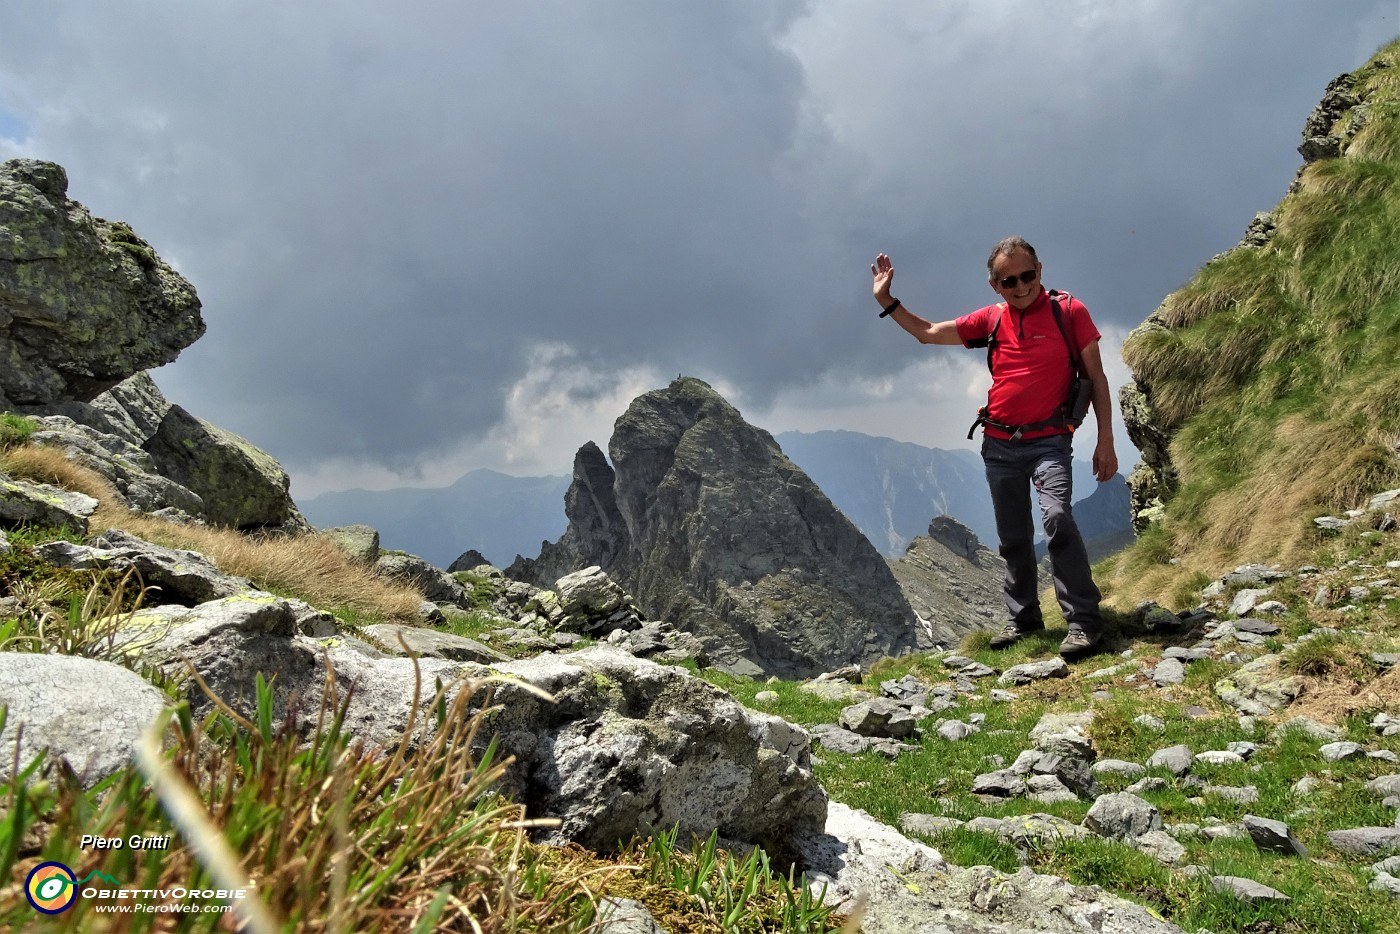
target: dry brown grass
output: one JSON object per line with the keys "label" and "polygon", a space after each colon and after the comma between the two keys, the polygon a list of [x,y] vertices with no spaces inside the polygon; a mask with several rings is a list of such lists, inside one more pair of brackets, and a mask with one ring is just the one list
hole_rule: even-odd
{"label": "dry brown grass", "polygon": [[296,596],[325,609],[347,608],[373,616],[405,620],[414,619],[425,597],[415,588],[376,577],[369,568],[354,562],[331,540],[321,535],[292,535],[257,539],[231,529],[181,524],[127,509],[109,483],[97,472],[67,459],[58,448],[23,445],[0,453],[0,470],[12,475],[91,495],[101,504],[90,522],[95,529],[118,528],[159,545],[195,551],[208,558],[225,573],[248,578],[263,589]]}
{"label": "dry brown grass", "polygon": [[1362,683],[1336,673],[1302,677],[1298,700],[1287,708],[1288,716],[1307,716],[1322,722],[1341,723],[1348,717],[1361,712],[1400,709],[1400,669],[1393,670]]}
{"label": "dry brown grass", "polygon": [[[1246,475],[1227,496],[1214,496],[1204,505],[1199,521],[1205,533],[1189,540],[1182,553],[1183,563],[1196,567],[1226,566],[1244,554],[1257,561],[1292,560],[1317,546],[1317,534],[1308,520],[1314,515],[1354,508],[1376,491],[1388,488],[1400,475],[1400,466],[1386,449],[1382,432],[1372,439],[1344,422],[1317,423],[1299,414],[1284,418],[1273,431],[1269,456],[1249,465]],[[1185,477],[1196,469],[1191,450],[1173,448],[1173,456]]]}
{"label": "dry brown grass", "polygon": [[47,484],[91,496],[103,504],[119,503],[118,496],[108,481],[95,471],[68,459],[60,448],[25,444],[0,452],[0,470],[14,477]]}
{"label": "dry brown grass", "polygon": [[226,573],[247,577],[264,589],[293,594],[313,604],[324,607],[344,606],[366,613],[400,619],[413,619],[425,598],[419,590],[375,576],[368,567],[354,563],[335,542],[324,536],[312,534],[256,539],[232,530],[177,524],[143,514],[129,512],[110,524],[164,546],[192,550],[204,555]]}

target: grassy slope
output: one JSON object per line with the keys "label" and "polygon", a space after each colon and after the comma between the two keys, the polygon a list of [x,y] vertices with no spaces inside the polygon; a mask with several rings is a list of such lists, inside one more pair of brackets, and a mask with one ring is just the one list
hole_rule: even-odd
{"label": "grassy slope", "polygon": [[1394,450],[1400,419],[1400,259],[1393,241],[1400,220],[1400,45],[1392,42],[1355,73],[1359,106],[1340,116],[1335,129],[1346,137],[1359,117],[1365,124],[1346,140],[1343,157],[1312,163],[1276,209],[1277,233],[1265,248],[1238,248],[1209,262],[1191,283],[1172,295],[1124,345],[1123,356],[1148,394],[1161,422],[1175,433],[1170,452],[1181,482],[1159,525],[1107,569],[1105,578],[1120,605],[1143,597],[1168,598],[1196,573],[1214,575],[1242,560],[1290,560],[1318,542],[1311,518],[1358,506],[1372,493],[1400,485],[1400,461]]}

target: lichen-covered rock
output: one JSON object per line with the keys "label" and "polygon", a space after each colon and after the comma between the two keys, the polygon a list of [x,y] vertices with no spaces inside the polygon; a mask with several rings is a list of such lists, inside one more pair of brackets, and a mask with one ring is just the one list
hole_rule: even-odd
{"label": "lichen-covered rock", "polygon": [[380,538],[377,530],[370,526],[361,524],[330,528],[321,530],[321,534],[331,538],[355,562],[366,565],[373,565],[379,557],[380,549]]}
{"label": "lichen-covered rock", "polygon": [[121,574],[134,569],[144,586],[152,588],[156,599],[190,606],[207,601],[232,596],[254,588],[247,579],[224,574],[204,556],[196,552],[167,548],[151,543],[118,529],[109,529],[86,546],[60,540],[40,545],[35,552],[56,566],[83,570],[102,569]]}
{"label": "lichen-covered rock", "polygon": [[205,331],[195,290],[124,223],[104,221],[67,196],[67,174],[60,165],[29,159],[13,159],[0,166],[0,407],[39,405],[66,400],[89,400],[135,373],[170,362]]}
{"label": "lichen-covered rock", "polygon": [[789,852],[794,834],[820,832],[826,821],[827,799],[811,772],[810,741],[805,731],[770,716],[744,708],[734,698],[682,670],[647,662],[602,645],[565,656],[548,656],[497,665],[495,669],[553,695],[551,703],[508,681],[498,687],[495,700],[502,707],[490,725],[498,732],[502,753],[517,757],[504,785],[536,817],[557,817],[563,823],[551,836],[607,852],[636,834],[679,825],[683,836],[706,835],[717,829],[722,837],[775,847],[779,852]]}
{"label": "lichen-covered rock", "polygon": [[10,478],[0,473],[0,526],[13,527],[23,525],[54,527],[65,527],[84,534],[88,531],[88,520],[98,507],[98,502],[90,496],[45,484]]}
{"label": "lichen-covered rock", "polygon": [[203,421],[165,399],[149,375],[141,371],[90,401],[64,401],[21,408],[44,426],[34,440],[64,448],[68,457],[102,473],[132,507],[146,511],[169,509],[218,525],[243,530],[273,529],[298,532],[311,529],[289,495],[290,478],[272,457],[238,436]]}
{"label": "lichen-covered rock", "polygon": [[67,763],[86,785],[92,785],[130,763],[140,737],[168,703],[164,694],[141,677],[113,663],[72,656],[0,652],[0,706],[9,708],[0,738],[0,783],[10,778],[18,743],[18,762],[23,769],[41,749],[48,749],[50,761],[61,759]]}
{"label": "lichen-covered rock", "polygon": [[487,664],[500,661],[507,661],[508,657],[474,640],[426,627],[381,623],[364,627],[364,634],[379,643],[389,655],[405,655],[404,643],[409,651],[416,655]]}
{"label": "lichen-covered rock", "polygon": [[1284,675],[1280,668],[1280,657],[1276,655],[1264,655],[1250,662],[1215,684],[1215,693],[1223,702],[1249,715],[1266,715],[1289,705],[1296,699],[1301,683],[1298,677]]}
{"label": "lichen-covered rock", "polygon": [[431,602],[466,608],[471,608],[471,600],[465,589],[452,575],[417,556],[399,553],[382,554],[374,563],[374,572],[377,576],[418,587]]}

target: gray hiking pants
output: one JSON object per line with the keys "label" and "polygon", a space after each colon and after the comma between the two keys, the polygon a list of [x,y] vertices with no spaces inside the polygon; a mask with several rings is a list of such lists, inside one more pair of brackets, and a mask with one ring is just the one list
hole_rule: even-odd
{"label": "gray hiking pants", "polygon": [[1092,580],[1087,552],[1072,514],[1071,437],[1067,433],[1023,442],[984,437],[982,451],[1000,542],[1000,553],[1007,565],[1004,592],[1012,623],[1019,628],[1032,628],[1041,623],[1030,494],[1032,484],[1036,491],[1051,562],[1054,590],[1067,622],[1093,633],[1099,628],[1101,593]]}

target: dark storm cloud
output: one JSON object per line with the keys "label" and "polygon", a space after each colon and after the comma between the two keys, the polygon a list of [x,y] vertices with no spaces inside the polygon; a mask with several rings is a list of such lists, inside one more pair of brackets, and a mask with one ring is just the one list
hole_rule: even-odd
{"label": "dark storm cloud", "polygon": [[878,249],[895,255],[898,293],[930,316],[958,314],[992,298],[981,269],[992,241],[1016,231],[1040,246],[1052,282],[1077,292],[1103,323],[1131,327],[1282,195],[1295,168],[1299,128],[1330,77],[1357,65],[1396,31],[1393,2],[983,3],[732,2],[205,4],[8,3],[0,11],[1,151],[53,159],[69,168],[72,194],[100,215],[128,220],[197,285],[209,333],[156,377],[175,402],[262,445],[295,472],[334,459],[403,468],[488,434],[518,398],[532,360],[572,360],[568,397],[608,398],[613,372],[690,373],[725,383],[758,408],[807,386],[898,373],[927,350],[874,326],[866,269]]}

